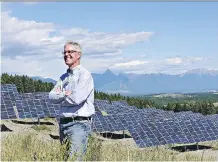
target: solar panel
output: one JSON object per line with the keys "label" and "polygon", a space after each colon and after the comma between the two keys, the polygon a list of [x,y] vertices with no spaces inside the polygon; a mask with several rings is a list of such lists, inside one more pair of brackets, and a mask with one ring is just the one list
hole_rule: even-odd
{"label": "solar panel", "polygon": [[104,111],[109,108],[107,107],[109,106],[113,106],[112,103],[111,105],[109,101],[101,100],[103,101],[99,100],[95,100],[94,103],[95,108],[98,108],[96,109],[100,111]]}
{"label": "solar panel", "polygon": [[99,112],[98,112],[94,115],[93,120],[94,122],[93,123],[94,131],[99,132],[112,132],[116,131],[127,130],[127,124],[125,120],[123,120],[122,116],[116,115],[110,115],[104,116]]}
{"label": "solar panel", "polygon": [[[112,101],[112,105],[109,101],[105,100],[100,100],[96,99],[94,103],[94,105],[97,111],[103,111],[107,113],[108,114],[128,113],[132,111],[133,110],[137,110],[137,107],[133,106],[123,106],[126,104],[122,104],[126,102],[120,102],[120,103],[117,101]],[[117,104],[118,103],[120,104]]]}
{"label": "solar panel", "polygon": [[17,118],[16,115],[15,111],[13,106],[14,106],[12,102],[11,101],[11,100],[1,98],[1,119],[15,119]]}
{"label": "solar panel", "polygon": [[32,93],[21,93],[20,95],[22,96],[23,100],[27,100],[35,98],[34,97]]}
{"label": "solar panel", "polygon": [[47,114],[48,112],[48,116],[53,117],[60,115],[59,114],[60,108],[60,104],[54,104],[49,101],[49,99],[45,99],[45,100],[48,110]]}
{"label": "solar panel", "polygon": [[121,131],[126,129],[125,128],[123,124],[118,116],[108,115],[110,116],[106,116],[105,119],[105,120],[107,123],[111,132],[117,131]]}
{"label": "solar panel", "polygon": [[129,106],[127,102],[123,100],[119,100],[121,101],[111,101],[112,105],[121,106]]}
{"label": "solar panel", "polygon": [[218,125],[218,114],[214,114],[210,115],[206,115],[205,118],[212,121],[213,122],[217,125]]}
{"label": "solar panel", "polygon": [[103,117],[101,113],[97,112],[93,117],[93,131],[98,132],[109,132],[110,130],[110,129],[107,122],[106,122],[104,117]]}
{"label": "solar panel", "polygon": [[13,102],[18,98],[19,94],[18,92],[8,91],[1,91],[1,98],[8,99],[12,101]]}
{"label": "solar panel", "polygon": [[106,100],[95,99],[94,103],[95,102],[97,104],[111,104],[110,101]]}
{"label": "solar panel", "polygon": [[1,84],[1,91],[14,92],[18,92],[15,84]]}
{"label": "solar panel", "polygon": [[35,99],[49,99],[49,92],[37,92],[33,93],[33,95]]}
{"label": "solar panel", "polygon": [[7,99],[10,100],[15,103],[16,101],[25,100],[43,99],[48,99],[48,93],[40,93],[42,92],[38,93],[21,93],[10,91],[2,91],[1,94],[1,98]]}
{"label": "solar panel", "polygon": [[131,113],[131,111],[135,111],[130,107],[130,108],[127,106],[123,107],[122,105],[122,107],[113,105],[106,105],[108,106],[101,107],[100,110],[106,112],[108,114],[112,115],[126,113]]}
{"label": "solar panel", "polygon": [[33,99],[48,99],[49,97],[49,93],[47,92],[35,92],[33,93],[21,93],[19,94],[21,99],[23,100],[27,100],[26,99],[28,100]]}
{"label": "solar panel", "polygon": [[46,117],[46,115],[44,111],[45,108],[46,110],[46,105],[43,105],[43,101],[41,100],[17,100],[16,103],[16,107],[18,112],[19,118],[37,118],[35,117],[41,118]]}
{"label": "solar panel", "polygon": [[204,117],[205,116],[200,113],[194,113],[190,111],[181,111],[183,112],[179,112],[175,113],[174,117],[178,119],[182,119],[182,120],[186,119],[190,119],[194,120],[195,119]]}
{"label": "solar panel", "polygon": [[[152,136],[153,134],[150,130],[150,128],[145,126],[147,125],[146,124],[144,125],[141,123],[132,122],[134,123],[130,125],[128,125],[128,129],[132,137],[136,143],[139,147],[143,147],[152,146],[152,143],[149,137],[149,135]],[[145,130],[142,128],[146,128],[146,130]]]}
{"label": "solar panel", "polygon": [[[141,147],[146,147],[160,145],[181,143],[182,144],[198,142],[203,141],[208,141],[217,139],[218,132],[215,124],[211,120],[207,120],[201,116],[200,118],[192,118],[194,114],[198,113],[185,112],[184,114],[189,114],[190,119],[186,118],[182,118],[175,120],[176,119],[172,112],[166,113],[166,112],[162,110],[155,116],[154,112],[158,112],[158,110],[154,110],[150,111],[150,113],[145,119],[145,114],[140,114],[141,109],[138,110],[132,113],[122,114],[116,114],[110,115],[105,117],[101,115],[101,119],[96,126],[101,125],[100,130],[96,129],[96,131],[109,131],[124,130],[128,130],[138,146]],[[117,118],[121,120],[116,124],[113,122],[109,122],[110,120],[113,121]],[[121,129],[111,127],[111,125],[119,126]],[[164,119],[164,117],[167,113],[168,119]],[[161,114],[165,114],[162,117]],[[172,118],[169,118],[171,114]],[[216,117],[214,114],[214,118]]]}
{"label": "solar panel", "polygon": [[[134,125],[129,126],[129,130],[132,136],[136,143],[139,147],[145,147],[159,145],[171,144],[182,143],[191,143],[203,141],[208,141],[217,139],[217,129],[210,127],[206,120],[202,120],[201,122],[193,120],[181,121],[165,120],[167,121],[162,122],[158,121],[152,122],[148,122],[144,121]],[[207,125],[207,128],[206,126],[202,125]]]}
{"label": "solar panel", "polygon": [[17,100],[16,103],[16,107],[18,112],[19,118],[34,118],[39,117],[37,118],[50,117],[54,117],[58,116],[59,111],[60,109],[60,105],[58,104],[54,104],[50,103],[47,99],[27,99],[25,100]]}

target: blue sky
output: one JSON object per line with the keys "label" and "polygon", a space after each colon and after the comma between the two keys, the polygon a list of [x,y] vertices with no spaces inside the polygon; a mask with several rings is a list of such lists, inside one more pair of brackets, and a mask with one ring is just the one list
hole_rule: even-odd
{"label": "blue sky", "polygon": [[[100,73],[109,68],[116,73],[122,72],[145,73],[163,73],[176,74],[185,72],[192,69],[201,68],[213,69],[218,70],[218,48],[217,44],[218,40],[218,2],[100,2],[41,2],[32,4],[24,3],[3,3],[1,14],[3,20],[2,35],[2,72],[6,72],[31,75],[39,75],[45,77],[51,77],[55,79],[65,71],[66,67],[61,56],[62,47],[65,41],[70,40],[74,40],[80,42],[84,48],[83,66],[92,72]],[[9,65],[14,63],[19,67],[13,68]],[[34,71],[28,69],[36,69]]]}

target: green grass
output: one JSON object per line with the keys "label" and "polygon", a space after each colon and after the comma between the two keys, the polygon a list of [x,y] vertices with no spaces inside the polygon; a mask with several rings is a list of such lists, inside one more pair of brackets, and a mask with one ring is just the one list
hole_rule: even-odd
{"label": "green grass", "polygon": [[197,143],[189,143],[187,144],[172,144],[171,147],[173,147],[184,146],[195,145]]}
{"label": "green grass", "polygon": [[214,102],[216,103],[213,103],[215,107],[218,107],[218,102]]}
{"label": "green grass", "polygon": [[212,148],[214,150],[218,150],[218,142],[214,142],[216,143],[213,143]]}
{"label": "green grass", "polygon": [[5,138],[2,143],[1,154],[1,160],[4,161],[35,161],[33,160],[42,161],[54,161],[52,160],[61,161],[63,158],[63,154],[61,151],[59,141],[46,141],[42,139],[38,138],[36,134],[31,133],[25,134],[27,133],[21,134],[22,133],[14,135],[13,133]]}
{"label": "green grass", "polygon": [[44,117],[46,118],[42,118],[44,119],[42,120],[49,121],[53,118],[48,117]]}
{"label": "green grass", "polygon": [[103,111],[101,111],[102,115],[104,116],[108,116],[107,112]]}
{"label": "green grass", "polygon": [[[211,157],[206,157],[206,156],[202,158],[202,155],[196,156],[198,155],[193,155],[189,153],[180,155],[181,153],[163,148],[148,148],[142,149],[136,148],[132,146],[128,146],[121,142],[105,142],[93,137],[89,138],[89,142],[86,156],[84,157],[84,161],[203,161],[215,161],[215,158]],[[40,136],[35,133],[27,133],[29,134],[23,133],[24,134],[18,133],[20,134],[13,134],[9,135],[2,141],[1,154],[1,160],[4,161],[35,161],[33,160],[40,161],[63,161],[64,154],[65,150],[65,145],[61,146],[58,140],[46,140]]]}
{"label": "green grass", "polygon": [[49,117],[45,117],[44,119],[43,117],[43,121],[56,121],[56,119],[54,118]]}
{"label": "green grass", "polygon": [[51,130],[48,126],[44,125],[35,125],[31,127],[33,129],[37,131],[51,131]]}

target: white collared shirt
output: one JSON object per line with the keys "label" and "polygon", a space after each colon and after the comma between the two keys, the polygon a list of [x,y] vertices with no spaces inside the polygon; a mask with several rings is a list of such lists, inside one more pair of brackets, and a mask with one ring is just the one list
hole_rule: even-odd
{"label": "white collared shirt", "polygon": [[[94,82],[91,73],[84,68],[80,65],[78,65],[72,69],[68,69],[66,73],[61,76],[59,80],[49,94],[49,100],[53,103],[61,103],[60,113],[60,117],[68,117],[79,116],[88,117],[94,114],[95,113],[94,102]],[[67,96],[65,96],[65,91],[72,91],[71,95]],[[60,93],[56,92],[56,90],[58,87],[63,91]]]}

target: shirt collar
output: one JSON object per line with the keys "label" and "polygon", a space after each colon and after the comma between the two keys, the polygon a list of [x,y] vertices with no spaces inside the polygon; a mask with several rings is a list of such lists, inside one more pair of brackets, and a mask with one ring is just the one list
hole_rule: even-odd
{"label": "shirt collar", "polygon": [[77,72],[82,66],[81,65],[77,65],[77,66],[73,68],[69,68],[67,69],[67,73],[71,74],[75,74],[75,72]]}

